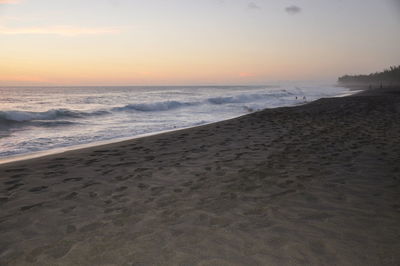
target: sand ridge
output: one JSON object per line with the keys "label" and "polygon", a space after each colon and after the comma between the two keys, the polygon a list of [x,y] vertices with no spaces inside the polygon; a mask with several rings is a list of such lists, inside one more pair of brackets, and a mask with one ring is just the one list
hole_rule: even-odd
{"label": "sand ridge", "polygon": [[400,98],[392,95],[365,96],[323,99],[304,106],[266,110],[238,118],[209,125],[19,162],[0,166],[0,264],[9,265],[400,265],[400,129]]}

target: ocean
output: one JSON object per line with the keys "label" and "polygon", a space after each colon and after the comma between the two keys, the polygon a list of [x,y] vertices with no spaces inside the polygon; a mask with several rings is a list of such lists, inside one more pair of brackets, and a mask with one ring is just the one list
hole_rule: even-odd
{"label": "ocean", "polygon": [[272,108],[298,105],[324,97],[334,97],[349,93],[348,89],[332,86],[182,86],[175,87],[169,86],[139,87],[0,87],[0,159],[13,158],[17,156],[33,154],[39,152],[56,150],[62,148],[70,148],[85,144],[93,144],[110,141],[115,141],[147,134],[203,125],[236,117],[265,108]]}

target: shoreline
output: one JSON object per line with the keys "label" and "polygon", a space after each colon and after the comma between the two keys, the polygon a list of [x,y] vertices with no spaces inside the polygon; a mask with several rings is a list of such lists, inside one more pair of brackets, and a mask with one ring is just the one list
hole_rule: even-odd
{"label": "shoreline", "polygon": [[[114,139],[107,140],[88,143],[70,146],[62,147],[46,150],[34,152],[26,154],[13,155],[8,157],[0,158],[0,167],[3,165],[12,163],[17,162],[50,156],[55,156],[59,154],[63,154],[67,152],[101,146],[143,138],[155,135],[184,130],[199,127],[231,120],[257,112],[263,111],[263,110],[260,110],[245,114],[235,117],[215,122],[181,128],[165,130],[156,132],[152,132],[138,135]],[[365,88],[363,89],[353,90],[349,87],[349,91],[350,92],[330,97],[328,98],[347,97],[357,94],[368,89]],[[297,105],[281,107],[269,108],[263,109],[268,110],[280,108],[293,108],[311,103],[315,101],[305,102],[297,104]],[[342,87],[346,88],[345,86]]]}
{"label": "shoreline", "polygon": [[147,133],[134,136],[127,137],[114,139],[95,142],[77,145],[63,147],[40,151],[27,154],[18,155],[2,158],[0,158],[0,167],[3,165],[27,160],[31,160],[44,157],[67,153],[67,152],[93,148],[96,147],[100,147],[110,145],[117,143],[143,138],[150,137],[155,135],[168,133],[198,127],[215,123],[219,122],[213,122],[206,124],[183,128],[166,130],[162,131]]}
{"label": "shoreline", "polygon": [[302,106],[268,109],[216,123],[43,157],[0,165],[0,264],[9,265],[312,265],[400,265],[400,231],[400,124],[400,96],[398,90],[370,91],[347,97],[321,99]]}
{"label": "shoreline", "polygon": [[[0,158],[0,168],[4,165],[31,160],[60,155],[70,152],[74,152],[88,149],[92,149],[105,147],[110,145],[133,141],[154,136],[160,135],[182,131],[219,123],[221,122],[233,120],[245,116],[253,114],[246,114],[225,120],[198,125],[190,127],[180,128],[148,133],[122,138],[115,139],[96,142],[84,144],[58,148],[36,152],[24,155],[17,155],[5,158]],[[281,106],[277,108],[282,108]]]}

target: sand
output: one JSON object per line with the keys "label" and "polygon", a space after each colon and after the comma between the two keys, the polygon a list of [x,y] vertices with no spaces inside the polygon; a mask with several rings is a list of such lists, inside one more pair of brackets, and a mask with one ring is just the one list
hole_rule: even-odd
{"label": "sand", "polygon": [[0,265],[400,265],[400,93],[390,91],[385,93],[372,92],[351,97],[323,99],[303,106],[265,110],[224,122],[122,142],[7,164],[0,166]]}

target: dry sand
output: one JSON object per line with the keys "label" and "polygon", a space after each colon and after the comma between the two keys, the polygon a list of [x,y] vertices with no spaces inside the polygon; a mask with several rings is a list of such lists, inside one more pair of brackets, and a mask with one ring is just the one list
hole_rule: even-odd
{"label": "dry sand", "polygon": [[364,96],[324,99],[300,107],[266,110],[235,119],[205,126],[133,140],[3,165],[0,169],[0,265],[400,265],[400,98],[398,93],[374,94],[368,93]]}

